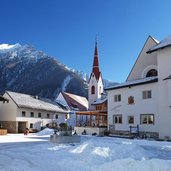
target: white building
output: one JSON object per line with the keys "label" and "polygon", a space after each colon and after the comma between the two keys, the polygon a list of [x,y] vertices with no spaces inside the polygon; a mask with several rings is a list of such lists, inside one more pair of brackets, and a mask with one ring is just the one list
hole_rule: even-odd
{"label": "white building", "polygon": [[160,42],[149,36],[142,49],[126,81],[126,82],[109,88],[107,89],[108,95],[108,129],[112,129],[123,132],[130,130],[130,126],[134,126],[139,125],[139,130],[141,134],[145,134],[148,136],[157,136],[163,139],[171,139],[171,99],[171,37],[167,38]]}
{"label": "white building", "polygon": [[66,116],[68,112],[60,108],[58,105],[46,100],[42,100],[37,97],[32,97],[34,96],[24,94],[7,91],[6,91],[3,97],[5,97],[9,101],[0,103],[0,124],[2,128],[8,129],[8,132],[15,133],[19,133],[23,132],[25,128],[30,128],[28,129],[33,130],[35,129],[39,131],[40,129],[50,123],[57,123],[58,124],[65,121]]}

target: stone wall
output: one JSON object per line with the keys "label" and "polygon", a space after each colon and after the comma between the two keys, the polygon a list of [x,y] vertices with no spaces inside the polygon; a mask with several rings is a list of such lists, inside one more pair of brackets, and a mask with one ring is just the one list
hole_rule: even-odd
{"label": "stone wall", "polygon": [[17,133],[16,126],[17,128],[17,122],[13,121],[0,121],[0,125],[2,129],[7,129],[7,132],[10,133]]}
{"label": "stone wall", "polygon": [[85,130],[88,135],[93,135],[91,134],[96,133],[98,135],[103,135],[105,130],[106,130],[106,128],[94,127],[74,127],[74,132],[75,130],[77,134],[80,135],[81,135],[84,130]]}

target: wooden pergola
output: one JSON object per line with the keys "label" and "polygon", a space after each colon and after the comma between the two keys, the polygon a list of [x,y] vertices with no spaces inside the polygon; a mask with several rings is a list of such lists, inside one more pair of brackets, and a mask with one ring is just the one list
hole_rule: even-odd
{"label": "wooden pergola", "polygon": [[[107,111],[105,111],[99,110],[101,111],[96,110],[94,111],[77,111],[76,114],[76,126],[82,126],[97,127],[107,127]],[[82,124],[80,124],[80,122],[78,120],[78,116],[86,116],[86,121]]]}

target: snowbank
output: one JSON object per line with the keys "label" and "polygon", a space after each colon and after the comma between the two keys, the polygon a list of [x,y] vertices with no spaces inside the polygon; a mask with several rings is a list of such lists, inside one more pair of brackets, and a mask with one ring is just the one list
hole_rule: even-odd
{"label": "snowbank", "polygon": [[[103,171],[169,171],[171,170],[171,142],[162,142],[142,140],[135,140],[123,139],[107,137],[83,136],[81,137],[82,139],[81,143],[75,144],[57,144],[49,142],[49,136],[46,142],[43,135],[50,135],[54,131],[48,128],[36,134],[29,134],[29,136],[18,135],[14,135],[0,136],[0,165],[1,171],[48,171],[53,170],[64,171],[98,171],[96,170]],[[9,142],[12,142],[7,144],[1,143],[6,137],[9,137]],[[17,137],[22,143],[13,142]],[[39,139],[39,142],[33,142],[28,140]]]}
{"label": "snowbank", "polygon": [[44,128],[46,129],[44,129],[41,131],[35,134],[35,135],[39,136],[46,135],[53,135],[54,133],[54,129]]}

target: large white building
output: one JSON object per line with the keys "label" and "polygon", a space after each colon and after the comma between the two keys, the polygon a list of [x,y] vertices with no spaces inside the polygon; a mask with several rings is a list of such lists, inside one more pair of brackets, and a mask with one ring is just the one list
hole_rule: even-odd
{"label": "large white building", "polygon": [[140,133],[149,136],[158,137],[164,139],[171,139],[171,37],[169,37],[160,42],[149,36],[142,49],[126,81],[126,82],[109,88],[107,89],[108,95],[108,128],[113,129],[117,131],[129,131],[131,126],[135,126],[139,125],[139,129]]}

